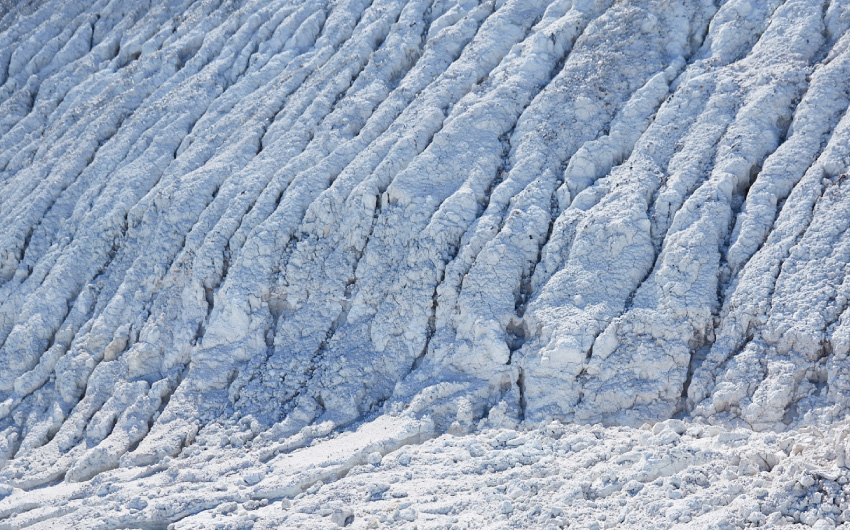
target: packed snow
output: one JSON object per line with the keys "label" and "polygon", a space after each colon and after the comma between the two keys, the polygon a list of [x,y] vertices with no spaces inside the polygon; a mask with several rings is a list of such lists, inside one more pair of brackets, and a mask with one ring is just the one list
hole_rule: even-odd
{"label": "packed snow", "polygon": [[0,528],[728,528],[789,525],[850,527],[850,0],[0,0]]}

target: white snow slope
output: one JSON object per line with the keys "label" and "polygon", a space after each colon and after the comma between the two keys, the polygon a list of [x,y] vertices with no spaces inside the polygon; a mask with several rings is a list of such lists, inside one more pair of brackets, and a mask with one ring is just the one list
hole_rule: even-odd
{"label": "white snow slope", "polygon": [[830,528],[850,520],[850,118],[850,0],[3,0],[0,14],[0,528],[561,528],[565,527],[712,528],[791,524]]}

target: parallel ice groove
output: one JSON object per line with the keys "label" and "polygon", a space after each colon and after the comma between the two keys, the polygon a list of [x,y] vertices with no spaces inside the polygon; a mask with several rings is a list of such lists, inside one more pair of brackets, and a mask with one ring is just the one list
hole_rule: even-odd
{"label": "parallel ice groove", "polygon": [[[637,425],[678,415],[715,422],[742,421],[759,430],[840,417],[849,410],[846,358],[850,355],[850,192],[846,181],[850,164],[850,5],[847,1],[573,0],[186,0],[167,2],[44,0],[0,14],[0,442],[1,479],[23,490],[130,470],[208,446],[259,447],[258,467],[367,418],[399,416],[425,429],[403,439],[549,420]],[[77,515],[36,509],[27,515],[21,503],[16,525]],[[166,510],[158,521],[170,522],[216,504],[198,499],[192,510]],[[306,483],[269,485],[269,499],[311,487]]]}

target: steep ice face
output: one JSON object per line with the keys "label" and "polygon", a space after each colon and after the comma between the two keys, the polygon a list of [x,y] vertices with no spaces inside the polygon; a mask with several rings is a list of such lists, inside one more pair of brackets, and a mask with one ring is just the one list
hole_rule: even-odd
{"label": "steep ice face", "polygon": [[[442,434],[559,421],[634,426],[678,416],[766,431],[839,420],[848,412],[850,197],[847,191],[850,144],[850,5],[847,1],[382,0],[96,1],[0,2],[0,435],[1,477],[10,487],[30,489],[57,481],[83,482],[115,469],[154,465],[198,447],[242,447],[254,466],[376,417],[391,427],[343,459],[328,445],[327,461],[342,462],[323,480],[395,448]],[[264,498],[290,496],[310,484],[268,485],[254,476]]]}

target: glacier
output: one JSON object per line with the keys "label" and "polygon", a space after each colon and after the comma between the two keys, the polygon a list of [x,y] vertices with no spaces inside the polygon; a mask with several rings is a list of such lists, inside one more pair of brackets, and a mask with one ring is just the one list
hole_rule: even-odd
{"label": "glacier", "polygon": [[732,528],[764,526],[850,527],[850,0],[5,0],[0,9],[0,528]]}

